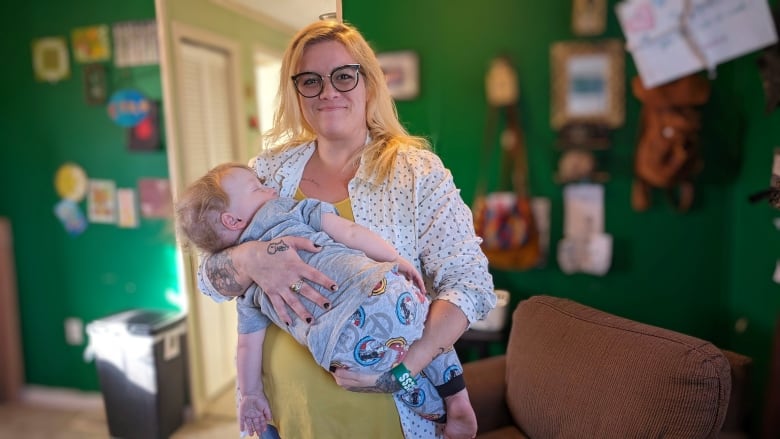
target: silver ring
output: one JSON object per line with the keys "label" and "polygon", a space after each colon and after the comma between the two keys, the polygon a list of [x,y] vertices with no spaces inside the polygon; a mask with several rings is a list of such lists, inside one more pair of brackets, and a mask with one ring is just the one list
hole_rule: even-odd
{"label": "silver ring", "polygon": [[299,279],[298,281],[290,285],[289,289],[295,293],[299,293],[300,292],[303,285],[304,280],[303,279]]}

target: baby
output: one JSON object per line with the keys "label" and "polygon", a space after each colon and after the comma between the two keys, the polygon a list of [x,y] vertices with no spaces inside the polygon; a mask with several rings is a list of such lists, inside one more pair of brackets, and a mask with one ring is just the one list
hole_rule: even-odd
{"label": "baby", "polygon": [[[286,235],[307,237],[321,249],[318,253],[298,252],[304,261],[326,274],[338,284],[338,291],[330,291],[314,283],[309,284],[330,300],[325,310],[306,300],[302,301],[315,318],[304,322],[293,312],[290,325],[280,319],[268,298],[257,285],[251,286],[237,301],[239,339],[237,355],[239,401],[239,420],[241,431],[260,435],[272,419],[269,403],[264,394],[261,377],[262,351],[266,327],[272,322],[289,333],[300,343],[307,347],[319,365],[331,372],[340,367],[377,373],[391,372],[397,383],[394,399],[397,406],[405,405],[421,416],[442,423],[447,422],[446,411],[451,412],[450,422],[459,422],[455,411],[473,410],[461,400],[467,398],[461,365],[454,350],[450,349],[436,357],[417,377],[412,377],[402,362],[410,344],[421,337],[429,306],[422,277],[412,264],[400,256],[394,248],[378,235],[366,228],[339,216],[331,204],[311,199],[299,201],[289,198],[280,198],[274,189],[264,186],[251,168],[240,164],[230,163],[219,165],[188,187],[176,205],[177,225],[183,236],[201,250],[212,253],[248,240],[272,241]],[[297,293],[303,284],[302,279],[290,288]],[[283,239],[274,242],[280,250],[286,250]]]}

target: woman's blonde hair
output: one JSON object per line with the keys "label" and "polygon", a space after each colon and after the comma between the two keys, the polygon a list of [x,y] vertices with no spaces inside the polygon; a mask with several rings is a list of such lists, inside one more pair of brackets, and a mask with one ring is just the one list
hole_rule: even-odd
{"label": "woman's blonde hair", "polygon": [[321,42],[334,41],[341,43],[360,66],[360,75],[366,87],[366,119],[370,142],[357,154],[356,160],[361,157],[369,173],[378,182],[386,180],[392,171],[397,151],[402,147],[429,148],[429,142],[424,138],[410,135],[398,120],[397,109],[387,87],[385,77],[373,50],[356,28],[350,25],[331,20],[320,20],[309,25],[297,33],[285,51],[281,67],[280,84],[278,93],[280,104],[274,118],[274,125],[265,135],[265,145],[274,145],[272,149],[283,150],[315,140],[317,136],[313,129],[304,119],[298,101],[298,95],[290,76],[297,74],[305,48]]}
{"label": "woman's blonde hair", "polygon": [[233,239],[227,235],[228,230],[222,226],[220,215],[228,209],[230,198],[221,185],[222,180],[229,171],[236,168],[245,169],[254,174],[254,170],[243,164],[237,163],[225,163],[216,166],[186,188],[176,204],[175,208],[177,229],[180,231],[179,235],[185,238],[184,246],[193,245],[203,251],[214,253],[222,250],[234,244]]}

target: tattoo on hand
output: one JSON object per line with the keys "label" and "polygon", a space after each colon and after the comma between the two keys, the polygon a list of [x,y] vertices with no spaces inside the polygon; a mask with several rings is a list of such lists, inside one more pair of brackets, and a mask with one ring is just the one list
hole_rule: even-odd
{"label": "tattoo on hand", "polygon": [[394,393],[401,389],[401,385],[398,380],[396,380],[390,371],[387,371],[378,378],[376,382],[376,387],[384,393]]}
{"label": "tattoo on hand", "polygon": [[375,383],[374,387],[351,387],[347,390],[358,392],[369,393],[394,393],[401,389],[400,383],[395,379],[390,371],[388,371],[379,376]]}
{"label": "tattoo on hand", "polygon": [[270,243],[267,249],[268,254],[272,255],[289,249],[289,247],[281,238],[278,242],[274,242]]}
{"label": "tattoo on hand", "polygon": [[207,261],[207,269],[212,272],[212,283],[217,290],[227,293],[241,293],[245,290],[236,280],[237,272],[227,251],[212,255]]}

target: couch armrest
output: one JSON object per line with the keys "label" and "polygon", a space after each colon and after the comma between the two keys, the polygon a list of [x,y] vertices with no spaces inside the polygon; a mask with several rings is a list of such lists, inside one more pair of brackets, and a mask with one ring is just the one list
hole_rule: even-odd
{"label": "couch armrest", "polygon": [[506,402],[506,355],[501,355],[470,362],[463,363],[464,377],[471,402],[476,414],[479,432],[483,433],[513,424]]}

